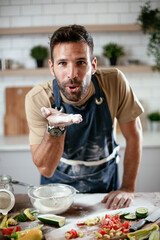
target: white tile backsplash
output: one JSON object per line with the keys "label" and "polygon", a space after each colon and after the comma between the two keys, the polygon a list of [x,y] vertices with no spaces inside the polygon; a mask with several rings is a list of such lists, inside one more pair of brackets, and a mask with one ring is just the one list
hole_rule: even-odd
{"label": "white tile backsplash", "polygon": [[110,1],[108,4],[108,9],[110,13],[128,13],[129,11],[129,7],[130,1],[124,1],[126,2],[122,1],[124,2],[119,1],[115,2]]}
{"label": "white tile backsplash", "polygon": [[10,23],[11,21],[11,26],[9,27],[25,27],[23,26],[27,27],[31,26],[32,20],[30,17],[31,16],[16,16],[12,18],[11,17]]}
{"label": "white tile backsplash", "polygon": [[86,25],[86,21],[87,23],[87,25],[92,25],[92,22],[94,22],[96,18],[95,14],[82,14],[84,15],[79,15],[75,16],[75,20],[74,23],[78,22],[78,24]]}
{"label": "white tile backsplash", "polygon": [[8,5],[9,5],[9,0],[1,0],[0,2],[0,6],[3,5],[1,6]]}
{"label": "white tile backsplash", "polygon": [[132,24],[135,23],[133,24],[137,23],[137,19],[134,13],[125,13],[127,14],[120,13],[120,23],[123,24]]}
{"label": "white tile backsplash", "polygon": [[53,25],[55,25],[59,26],[64,25],[75,24],[76,22],[76,15],[72,14],[66,15],[68,14],[64,15],[66,14],[61,14],[63,15],[54,16],[53,21]]}
{"label": "white tile backsplash", "polygon": [[86,7],[86,3],[81,4],[77,3],[67,3],[69,4],[65,4],[64,7],[64,13],[67,14],[75,14],[73,15],[80,14],[86,14],[87,10]]}
{"label": "white tile backsplash", "polygon": [[[140,10],[140,6],[144,4],[147,0],[137,0],[133,1],[129,0],[44,0],[0,0],[0,28],[15,27],[50,26],[58,26],[72,24],[94,25],[99,24],[135,24]],[[140,31],[136,32],[93,32],[92,34],[95,46],[94,50],[94,54],[99,57],[104,64],[109,64],[109,60],[102,56],[103,49],[102,48],[107,42],[115,42],[123,46],[127,55],[119,60],[120,63],[127,63],[127,59],[136,59],[144,63],[154,65],[153,57],[147,55],[147,47],[149,36],[144,34]],[[36,63],[30,56],[30,49],[34,46],[40,44],[49,47],[49,37],[51,34],[26,34],[22,35],[12,35],[0,36],[0,59],[11,59],[17,61],[27,68],[36,68]],[[145,111],[145,115],[152,110],[160,110],[159,104],[160,100],[160,73],[154,72],[145,72],[143,73],[127,73],[125,74],[137,96],[144,105]],[[51,79],[52,78],[49,74],[48,76],[34,76],[0,77],[0,135],[3,135],[3,119],[5,111],[4,98],[5,87],[22,86],[33,86],[41,82]],[[153,8],[160,7],[160,0],[152,0],[151,5]]]}
{"label": "white tile backsplash", "polygon": [[39,26],[40,21],[41,22],[41,26],[52,26],[56,25],[54,20],[54,16],[52,15],[45,16],[41,15],[42,16],[34,16],[32,19],[32,26]]}
{"label": "white tile backsplash", "polygon": [[19,16],[20,14],[20,6],[1,6],[0,9],[0,15],[3,16],[7,17],[8,16]]}
{"label": "white tile backsplash", "polygon": [[109,12],[109,8],[107,3],[106,2],[98,3],[99,2],[93,3],[94,2],[86,4],[85,5],[86,9],[87,7],[87,11],[89,14],[96,13],[94,14],[99,13],[100,15],[106,13],[107,13],[106,16]]}
{"label": "white tile backsplash", "polygon": [[35,5],[31,4],[33,5],[29,5],[23,6],[21,8],[21,15],[25,16],[25,15],[29,16],[34,15],[41,15],[42,13],[42,6],[40,5]]}
{"label": "white tile backsplash", "polygon": [[64,13],[64,9],[63,4],[53,4],[55,5],[51,4],[46,4],[45,6],[44,4],[43,10],[43,14],[47,16],[48,15],[52,15],[53,17],[54,14],[57,15]]}
{"label": "white tile backsplash", "polygon": [[0,15],[0,28],[6,28],[10,26],[10,18],[8,17],[1,17]]}
{"label": "white tile backsplash", "polygon": [[32,0],[11,0],[9,1],[10,5],[28,5],[32,3]]}
{"label": "white tile backsplash", "polygon": [[107,22],[109,24],[117,24],[119,17],[119,15],[118,15],[114,13],[115,14],[107,13],[109,14],[103,13],[97,16],[98,20],[97,19],[98,24],[104,24],[104,22]]}

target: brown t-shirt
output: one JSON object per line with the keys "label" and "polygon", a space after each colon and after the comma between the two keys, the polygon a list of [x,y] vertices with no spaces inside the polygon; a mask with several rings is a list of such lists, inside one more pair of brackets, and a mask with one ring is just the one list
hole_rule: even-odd
{"label": "brown t-shirt", "polygon": [[[143,109],[136,96],[135,95],[123,73],[119,70],[115,68],[103,69],[97,70],[95,74],[98,80],[100,88],[102,89],[106,97],[108,105],[111,115],[113,123],[115,118],[117,119],[119,123],[126,123],[133,120],[143,112]],[[30,144],[40,144],[43,138],[46,129],[47,121],[41,114],[41,107],[45,106],[45,107],[49,108],[54,102],[52,86],[52,80],[45,82],[34,87],[26,96],[26,102],[25,100],[26,108],[26,114],[30,132],[29,135]],[[72,102],[68,100],[61,94],[62,99],[64,102],[74,104],[79,107],[83,105],[95,92],[94,86],[92,82],[91,83],[87,93],[79,102]]]}

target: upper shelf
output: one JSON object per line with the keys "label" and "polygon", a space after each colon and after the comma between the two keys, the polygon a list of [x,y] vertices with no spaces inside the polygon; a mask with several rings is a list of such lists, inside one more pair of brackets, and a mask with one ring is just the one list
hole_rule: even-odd
{"label": "upper shelf", "polygon": [[[12,35],[29,34],[50,34],[52,33],[60,27],[61,26],[43,26],[39,27],[26,27],[0,28],[0,35]],[[85,25],[86,29],[91,32],[109,32],[126,31],[140,31],[141,29],[141,25],[139,24],[115,24],[111,25]]]}
{"label": "upper shelf", "polygon": [[[0,71],[0,77],[7,76],[33,76],[46,75],[50,75],[50,73],[49,68],[37,68],[35,69],[26,69],[8,70]],[[120,69],[122,72],[127,73],[137,73],[150,72],[152,71],[152,67],[151,66],[143,65],[130,65],[126,66],[116,66],[116,68]],[[106,68],[110,66],[103,66],[105,67],[100,66],[97,68]]]}
{"label": "upper shelf", "polygon": [[49,68],[38,68],[34,69],[24,69],[8,70],[0,71],[0,76],[33,76],[46,75],[50,75],[50,73]]}

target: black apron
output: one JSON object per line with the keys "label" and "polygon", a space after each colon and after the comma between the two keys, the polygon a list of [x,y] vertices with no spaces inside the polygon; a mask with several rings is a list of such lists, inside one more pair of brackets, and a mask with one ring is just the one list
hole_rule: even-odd
{"label": "black apron", "polygon": [[93,74],[92,79],[95,89],[95,95],[90,98],[81,108],[74,105],[62,102],[58,85],[56,79],[53,80],[53,87],[54,101],[53,108],[57,107],[59,110],[62,106],[65,113],[77,114],[81,114],[83,119],[81,123],[68,126],[67,127],[64,148],[64,152],[57,168],[52,177],[48,178],[41,176],[41,184],[56,183],[61,183],[68,184],[74,187],[82,193],[92,193],[109,192],[118,189],[119,187],[118,165],[116,160],[118,156],[119,147],[114,140],[112,121],[110,113],[106,99],[98,84],[96,77]]}

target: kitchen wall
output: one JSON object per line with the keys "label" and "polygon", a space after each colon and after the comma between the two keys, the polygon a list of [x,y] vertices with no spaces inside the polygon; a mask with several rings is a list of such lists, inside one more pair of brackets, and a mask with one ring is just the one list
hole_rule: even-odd
{"label": "kitchen wall", "polygon": [[[26,27],[37,26],[57,26],[71,24],[81,24],[85,25],[98,24],[133,24],[135,23],[140,10],[140,6],[147,2],[143,0],[88,0],[4,0],[0,0],[0,28]],[[94,40],[95,46],[94,54],[99,57],[104,64],[109,65],[108,60],[102,57],[102,47],[107,43],[112,41],[120,44],[124,46],[127,55],[119,60],[119,64],[128,64],[128,60],[139,60],[143,64],[153,65],[154,63],[152,57],[147,56],[147,46],[149,37],[139,31],[137,32],[93,32],[92,35]],[[15,61],[22,66],[26,68],[36,68],[35,62],[30,56],[30,49],[34,46],[40,44],[49,47],[49,34],[23,34],[21,35],[10,35],[0,36],[0,59],[10,59]],[[152,110],[160,110],[159,104],[160,98],[160,74],[156,72],[142,72],[138,73],[125,73],[136,94],[144,106],[146,112],[143,116],[144,124],[144,128],[148,129],[148,123],[145,119],[145,114]],[[5,112],[5,87],[22,86],[33,86],[40,82],[45,81],[52,77],[48,74],[48,76],[10,76],[0,77],[0,135],[3,135],[3,119]],[[152,0],[150,5],[154,8],[160,8],[160,0]]]}

